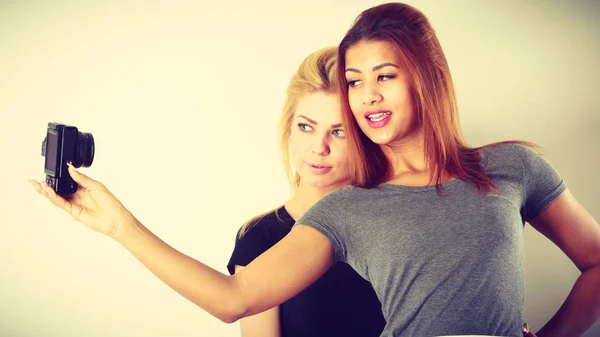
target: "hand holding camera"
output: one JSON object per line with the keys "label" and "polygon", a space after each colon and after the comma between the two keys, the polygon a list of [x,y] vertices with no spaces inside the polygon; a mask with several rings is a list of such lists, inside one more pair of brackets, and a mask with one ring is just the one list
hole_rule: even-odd
{"label": "hand holding camera", "polygon": [[56,206],[63,209],[76,220],[83,223],[94,230],[112,237],[116,238],[125,224],[136,220],[133,216],[109,190],[101,183],[77,171],[77,167],[87,167],[91,166],[94,156],[95,145],[93,136],[89,133],[80,132],[76,127],[57,123],[48,123],[47,133],[42,144],[42,154],[45,158],[44,171],[46,175],[45,181],[40,182],[33,180],[29,180],[34,188]]}
{"label": "hand holding camera", "polygon": [[116,238],[122,231],[123,226],[136,220],[133,216],[111,192],[101,183],[77,171],[74,166],[68,163],[68,171],[72,179],[79,185],[77,190],[73,194],[64,197],[56,193],[54,189],[48,185],[46,181],[40,182],[31,179],[30,181],[34,188],[56,206],[63,209],[68,213],[76,220],[83,223],[90,228],[96,231],[107,235],[111,237]]}

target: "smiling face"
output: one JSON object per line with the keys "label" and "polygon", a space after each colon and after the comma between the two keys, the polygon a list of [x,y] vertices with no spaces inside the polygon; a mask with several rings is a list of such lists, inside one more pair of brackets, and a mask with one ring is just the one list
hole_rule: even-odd
{"label": "smiling face", "polygon": [[402,63],[398,51],[391,43],[384,41],[370,41],[362,40],[347,49],[345,60],[346,65],[345,76],[348,87],[348,101],[354,117],[362,131],[376,144],[386,144],[399,143],[416,135],[419,131],[419,126],[411,97],[409,84],[406,75],[402,70]]}
{"label": "smiling face", "polygon": [[297,105],[291,125],[290,140],[290,148],[293,165],[295,170],[299,175],[303,184],[307,184],[317,187],[326,187],[339,188],[348,183],[348,177],[346,147],[346,142],[342,125],[341,107],[338,95],[318,91],[298,99]]}

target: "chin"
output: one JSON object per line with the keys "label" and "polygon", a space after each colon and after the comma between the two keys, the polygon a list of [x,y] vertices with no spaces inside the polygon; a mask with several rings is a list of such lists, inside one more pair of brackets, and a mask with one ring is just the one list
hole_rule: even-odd
{"label": "chin", "polygon": [[341,181],[330,179],[320,179],[316,178],[318,179],[306,179],[305,182],[310,185],[314,187],[321,188],[330,188],[338,186],[339,186],[343,183]]}
{"label": "chin", "polygon": [[374,143],[378,145],[384,145],[388,143],[389,143],[389,139],[380,137],[369,138]]}
{"label": "chin", "polygon": [[[378,129],[373,129],[368,126],[364,127],[366,128],[361,128],[361,131],[373,142],[379,145],[383,145],[388,143],[393,140],[395,135],[391,134],[391,132],[389,131]],[[367,132],[364,131],[366,130]]]}
{"label": "chin", "polygon": [[314,179],[306,182],[315,187],[322,188],[328,187],[334,184],[330,181],[319,179]]}
{"label": "chin", "polygon": [[384,145],[389,143],[393,141],[394,137],[391,136],[393,135],[385,134],[376,134],[368,135],[367,133],[368,138],[374,143],[378,145]]}

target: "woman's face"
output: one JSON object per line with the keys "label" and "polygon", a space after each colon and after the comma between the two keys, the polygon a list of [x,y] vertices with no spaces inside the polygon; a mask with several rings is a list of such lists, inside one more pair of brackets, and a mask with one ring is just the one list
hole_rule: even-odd
{"label": "woman's face", "polygon": [[401,61],[397,50],[391,43],[383,41],[367,41],[363,40],[351,46],[346,53],[345,60],[346,64],[345,75],[348,86],[348,100],[353,114],[361,130],[376,144],[384,144],[399,143],[413,135],[418,131],[418,125],[411,98],[409,84],[401,66]]}
{"label": "woman's face", "polygon": [[301,178],[302,183],[320,187],[329,187],[338,188],[348,183],[348,177],[346,147],[346,142],[342,125],[341,105],[337,94],[333,94],[322,92],[315,92],[299,99],[291,125],[290,140],[291,156],[294,168]]}

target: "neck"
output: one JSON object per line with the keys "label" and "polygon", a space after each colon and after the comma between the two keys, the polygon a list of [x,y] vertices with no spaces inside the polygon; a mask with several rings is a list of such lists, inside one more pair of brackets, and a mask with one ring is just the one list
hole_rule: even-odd
{"label": "neck", "polygon": [[[435,184],[434,168],[427,163],[423,133],[422,132],[412,137],[407,137],[397,142],[392,142],[381,146],[393,168],[393,176],[386,183],[414,186],[425,186]],[[444,169],[440,173],[441,182],[445,182],[455,178],[448,174]]]}
{"label": "neck", "polygon": [[326,195],[331,192],[349,184],[348,182],[333,185],[324,187],[320,187],[304,183],[301,180],[300,184],[292,198],[285,204],[285,208],[292,217],[297,220],[312,206],[318,201]]}
{"label": "neck", "polygon": [[410,136],[398,141],[394,141],[380,146],[392,165],[394,174],[394,176],[402,174],[413,173],[425,173],[429,172],[425,156],[424,139],[423,132]]}

